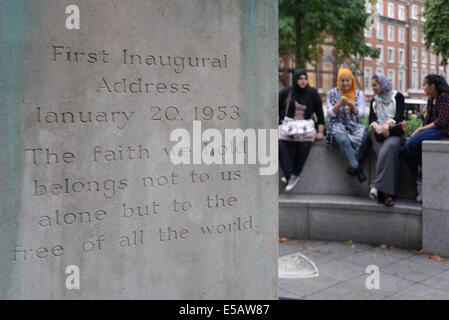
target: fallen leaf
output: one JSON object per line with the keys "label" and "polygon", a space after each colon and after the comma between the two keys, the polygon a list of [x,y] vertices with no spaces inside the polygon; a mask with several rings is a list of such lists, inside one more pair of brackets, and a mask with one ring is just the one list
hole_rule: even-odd
{"label": "fallen leaf", "polygon": [[307,241],[297,241],[297,245],[298,244],[302,245],[307,243]]}
{"label": "fallen leaf", "polygon": [[350,240],[343,243],[346,245],[351,245],[354,243],[352,242],[354,241]]}
{"label": "fallen leaf", "polygon": [[394,249],[394,246],[390,245],[389,249],[390,247],[390,249]]}
{"label": "fallen leaf", "polygon": [[399,274],[396,272],[392,274],[395,276],[397,276]]}
{"label": "fallen leaf", "polygon": [[312,250],[313,248],[309,246],[310,247],[305,248],[308,250]]}
{"label": "fallen leaf", "polygon": [[283,242],[287,242],[288,240],[288,238],[278,238],[278,242],[282,243]]}
{"label": "fallen leaf", "polygon": [[383,249],[388,248],[388,246],[384,244],[380,244],[382,245],[379,247]]}
{"label": "fallen leaf", "polygon": [[391,252],[391,254],[392,256],[396,254],[395,252]]}
{"label": "fallen leaf", "polygon": [[435,260],[433,261],[444,262],[448,260],[445,258],[443,258],[437,255],[433,255],[435,256],[431,256],[430,259]]}
{"label": "fallen leaf", "polygon": [[323,254],[323,252],[324,251],[320,250],[315,251],[319,254]]}
{"label": "fallen leaf", "polygon": [[430,297],[426,297],[425,300],[431,300],[431,298]]}
{"label": "fallen leaf", "polygon": [[366,287],[362,287],[362,290],[367,290],[367,288]]}
{"label": "fallen leaf", "polygon": [[319,274],[321,272],[318,270],[313,273],[315,274]]}
{"label": "fallen leaf", "polygon": [[419,255],[423,253],[423,249],[419,249],[421,250],[415,250],[414,253]]}
{"label": "fallen leaf", "polygon": [[372,257],[375,259],[377,258],[377,255],[375,254],[374,253]]}

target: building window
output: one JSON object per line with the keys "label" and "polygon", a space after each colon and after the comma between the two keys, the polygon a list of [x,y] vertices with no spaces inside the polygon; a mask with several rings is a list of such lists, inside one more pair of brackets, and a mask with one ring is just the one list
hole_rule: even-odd
{"label": "building window", "polygon": [[427,70],[421,70],[421,83],[423,83],[425,78],[427,75]]}
{"label": "building window", "polygon": [[376,74],[384,74],[384,69],[380,67],[379,66],[376,70]]}
{"label": "building window", "polygon": [[436,69],[433,68],[430,70],[430,74],[436,74]]}
{"label": "building window", "polygon": [[377,60],[383,62],[383,46],[381,45],[377,45],[376,48],[379,49],[379,56]]}
{"label": "building window", "polygon": [[383,15],[383,2],[382,0],[378,0],[377,3],[377,8],[376,6],[377,12],[381,15]]}
{"label": "building window", "polygon": [[388,5],[388,17],[390,18],[394,18],[394,10],[395,8],[394,3],[389,2]]}
{"label": "building window", "polygon": [[364,36],[370,38],[372,34],[372,28],[365,28],[364,31]]}
{"label": "building window", "polygon": [[418,89],[418,71],[417,69],[413,69],[412,72],[412,89]]}
{"label": "building window", "polygon": [[[365,60],[371,60],[373,59],[369,56],[367,56],[366,55]],[[373,46],[369,43],[366,43],[367,46],[371,48]]]}
{"label": "building window", "polygon": [[394,49],[393,47],[388,47],[387,55],[388,57],[388,62],[392,63],[396,62],[393,60],[395,60]]}
{"label": "building window", "polygon": [[398,74],[398,83],[399,91],[405,92],[405,73],[402,69]]}
{"label": "building window", "polygon": [[366,0],[365,3],[365,9],[367,13],[371,13],[372,11],[372,5],[370,1],[371,0]]}
{"label": "building window", "polygon": [[393,86],[393,88],[397,87],[395,85],[395,71],[391,69],[389,69],[387,73],[387,77],[390,81]]}
{"label": "building window", "polygon": [[384,39],[384,25],[381,23],[379,23],[377,30],[377,39],[382,40]]}
{"label": "building window", "polygon": [[412,19],[417,20],[418,20],[418,6],[416,5],[412,5]]}
{"label": "building window", "polygon": [[417,42],[418,40],[418,29],[415,27],[413,27],[412,30],[412,40],[413,42]]}
{"label": "building window", "polygon": [[365,90],[370,91],[372,91],[371,84],[372,71],[371,67],[365,67],[364,78],[364,84]]}
{"label": "building window", "polygon": [[403,28],[399,28],[398,32],[399,42],[401,43],[405,43],[405,29]]}
{"label": "building window", "polygon": [[398,63],[400,64],[404,64],[405,60],[405,53],[404,49],[398,49]]}
{"label": "building window", "polygon": [[395,29],[394,26],[388,26],[388,41],[389,41],[393,42],[394,40],[394,33]]}
{"label": "building window", "polygon": [[426,48],[422,48],[422,52],[421,55],[422,59],[422,63],[427,63],[427,52]]}
{"label": "building window", "polygon": [[424,14],[425,9],[423,6],[421,13],[421,19],[424,23],[426,20],[423,14]]}
{"label": "building window", "polygon": [[425,38],[424,33],[422,33],[421,38],[421,43],[424,44],[425,44]]}
{"label": "building window", "polygon": [[405,20],[405,10],[404,6],[399,6],[398,9],[398,19],[401,20]]}
{"label": "building window", "polygon": [[435,64],[436,62],[436,55],[433,53],[431,53],[430,60],[432,64]]}
{"label": "building window", "polygon": [[416,61],[418,61],[418,48],[416,47],[412,47],[412,61],[418,62]]}

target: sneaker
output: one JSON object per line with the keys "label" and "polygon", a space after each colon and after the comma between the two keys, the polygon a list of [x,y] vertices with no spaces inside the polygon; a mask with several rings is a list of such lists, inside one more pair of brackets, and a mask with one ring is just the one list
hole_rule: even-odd
{"label": "sneaker", "polygon": [[281,177],[280,181],[285,184],[287,184],[287,182],[288,182],[286,177],[284,176],[282,177]]}
{"label": "sneaker", "polygon": [[360,167],[356,169],[356,175],[359,182],[362,183],[367,180],[367,178],[362,169]]}
{"label": "sneaker", "polygon": [[418,195],[417,196],[416,201],[420,203],[422,202],[422,181],[418,180],[416,181],[417,185],[417,191]]}
{"label": "sneaker", "polygon": [[285,189],[286,192],[288,192],[292,190],[296,185],[299,181],[300,180],[299,176],[291,175],[288,181],[288,183]]}

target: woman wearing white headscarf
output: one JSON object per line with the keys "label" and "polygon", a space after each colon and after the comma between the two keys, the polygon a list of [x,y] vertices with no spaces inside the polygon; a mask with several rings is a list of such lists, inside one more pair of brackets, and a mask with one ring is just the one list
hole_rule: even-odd
{"label": "woman wearing white headscarf", "polygon": [[370,194],[370,198],[375,200],[382,196],[386,206],[390,206],[394,205],[394,198],[398,184],[399,164],[399,153],[401,144],[404,138],[403,130],[400,124],[403,119],[404,107],[404,97],[400,92],[394,91],[391,82],[382,74],[378,73],[372,77],[371,83],[375,95],[371,101],[370,108],[369,122],[372,129],[372,147],[377,157],[375,176],[371,184]]}

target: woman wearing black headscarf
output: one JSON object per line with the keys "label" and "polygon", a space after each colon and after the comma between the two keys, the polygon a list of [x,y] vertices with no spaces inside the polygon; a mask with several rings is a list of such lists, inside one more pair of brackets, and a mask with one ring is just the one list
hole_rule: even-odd
{"label": "woman wearing black headscarf", "polygon": [[[296,120],[304,120],[313,119],[316,114],[318,121],[318,130],[315,140],[321,140],[324,136],[324,118],[321,100],[316,89],[309,86],[308,82],[307,71],[298,69],[293,74],[293,79],[292,86],[283,89],[279,94],[279,123],[280,125],[286,116]],[[286,190],[287,192],[293,189],[299,180],[299,176],[303,168],[312,146],[312,141],[298,141],[279,140],[279,148],[280,164],[284,173],[283,182],[287,183]],[[285,113],[288,108],[288,114]]]}

